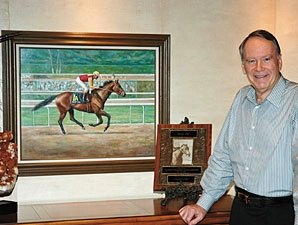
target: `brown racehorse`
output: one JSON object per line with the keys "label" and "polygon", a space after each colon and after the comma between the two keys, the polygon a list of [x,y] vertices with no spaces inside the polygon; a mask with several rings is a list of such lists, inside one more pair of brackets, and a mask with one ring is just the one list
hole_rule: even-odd
{"label": "brown racehorse", "polygon": [[74,109],[89,113],[95,113],[98,119],[98,123],[88,125],[95,127],[103,123],[102,115],[103,116],[107,117],[108,121],[107,120],[107,125],[104,130],[105,132],[109,128],[110,124],[111,115],[104,111],[104,104],[108,98],[113,92],[123,97],[127,94],[125,92],[119,83],[119,80],[114,80],[106,81],[103,86],[92,90],[91,95],[91,102],[83,103],[72,103],[73,92],[63,92],[59,94],[51,96],[36,105],[32,110],[34,111],[50,103],[55,99],[56,106],[60,113],[58,123],[60,127],[63,134],[66,134],[65,130],[62,123],[68,111],[70,116],[70,120],[74,122],[79,125],[82,129],[86,129],[82,123],[75,119],[74,114]]}

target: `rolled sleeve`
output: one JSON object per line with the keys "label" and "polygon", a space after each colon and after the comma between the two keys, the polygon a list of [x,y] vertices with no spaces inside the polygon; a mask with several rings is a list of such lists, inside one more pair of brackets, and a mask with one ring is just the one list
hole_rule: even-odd
{"label": "rolled sleeve", "polygon": [[209,211],[209,210],[213,204],[216,200],[211,196],[205,193],[199,198],[199,200],[197,202],[198,206],[199,205],[207,211]]}

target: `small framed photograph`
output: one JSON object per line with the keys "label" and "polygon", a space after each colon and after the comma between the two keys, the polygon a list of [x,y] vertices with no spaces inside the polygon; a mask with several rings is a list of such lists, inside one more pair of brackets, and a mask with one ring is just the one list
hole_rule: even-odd
{"label": "small framed photograph", "polygon": [[208,159],[211,153],[211,140],[212,124],[159,124],[157,131],[156,158],[155,164],[154,185],[154,191],[161,191],[167,188],[175,187],[181,185],[188,187],[199,187],[201,178],[207,166]]}

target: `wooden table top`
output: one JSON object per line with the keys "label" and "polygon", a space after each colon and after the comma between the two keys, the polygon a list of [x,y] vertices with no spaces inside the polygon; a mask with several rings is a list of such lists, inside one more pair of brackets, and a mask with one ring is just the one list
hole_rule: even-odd
{"label": "wooden table top", "polygon": [[[18,224],[26,224],[51,221],[72,221],[88,219],[111,218],[137,217],[152,216],[167,216],[171,215],[179,217],[178,211],[183,205],[182,199],[171,199],[165,207],[161,205],[161,199],[133,199],[131,200],[99,201],[81,202],[66,203],[44,204],[18,205]],[[222,214],[227,215],[229,214],[233,198],[229,195],[225,195],[212,207],[206,217],[207,220],[209,216],[221,216]]]}

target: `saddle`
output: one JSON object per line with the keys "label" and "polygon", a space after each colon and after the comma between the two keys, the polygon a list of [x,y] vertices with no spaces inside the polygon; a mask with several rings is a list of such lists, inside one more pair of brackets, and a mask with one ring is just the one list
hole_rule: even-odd
{"label": "saddle", "polygon": [[91,94],[88,93],[86,96],[86,100],[85,98],[85,95],[83,93],[79,92],[74,92],[72,96],[72,103],[74,104],[83,103],[87,103],[91,101]]}

